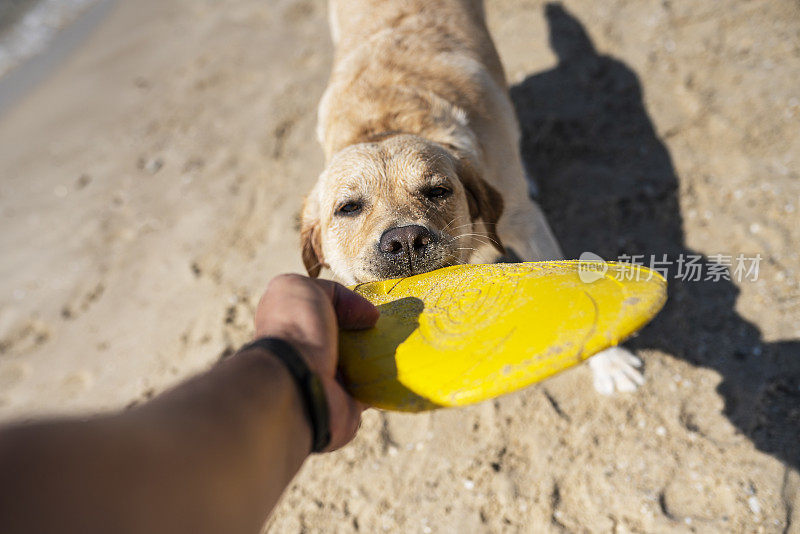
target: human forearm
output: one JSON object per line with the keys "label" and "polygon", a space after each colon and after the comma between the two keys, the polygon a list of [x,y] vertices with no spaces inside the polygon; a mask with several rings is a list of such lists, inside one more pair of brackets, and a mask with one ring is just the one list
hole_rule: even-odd
{"label": "human forearm", "polygon": [[267,354],[255,352],[236,356],[140,408],[115,417],[102,417],[83,422],[67,421],[19,427],[0,433],[0,469],[5,479],[0,490],[0,518],[12,523],[3,532],[13,532],[14,522],[25,532],[56,529],[62,532],[256,532],[310,449],[310,432],[296,387],[282,364]]}
{"label": "human forearm", "polygon": [[[306,411],[315,422],[318,448],[322,448],[330,431],[327,451],[343,446],[355,435],[363,406],[349,396],[336,379],[338,329],[360,329],[375,326],[379,311],[362,297],[331,281],[313,281],[295,274],[275,277],[261,299],[255,316],[256,336],[278,337],[291,345],[320,382],[295,369],[292,375],[280,360],[262,349],[246,350],[222,362],[209,371],[133,410],[117,415],[0,428],[0,532],[125,533],[256,533],[311,449],[312,433]],[[316,384],[322,385],[328,410],[323,410]],[[327,425],[319,415],[327,411]]]}

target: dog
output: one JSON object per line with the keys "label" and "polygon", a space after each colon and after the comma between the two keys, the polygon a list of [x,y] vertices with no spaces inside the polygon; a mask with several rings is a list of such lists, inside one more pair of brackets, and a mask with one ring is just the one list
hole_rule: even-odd
{"label": "dog", "polygon": [[[324,267],[346,284],[407,276],[461,263],[489,263],[508,256],[522,261],[562,260],[563,254],[538,204],[531,197],[519,149],[519,129],[508,91],[504,70],[488,30],[482,0],[330,0],[329,19],[335,54],[331,77],[318,109],[318,134],[327,165],[305,201],[301,216],[302,259],[309,275],[316,278]],[[590,358],[595,387],[602,393],[634,390],[643,383],[638,357],[617,346]]]}

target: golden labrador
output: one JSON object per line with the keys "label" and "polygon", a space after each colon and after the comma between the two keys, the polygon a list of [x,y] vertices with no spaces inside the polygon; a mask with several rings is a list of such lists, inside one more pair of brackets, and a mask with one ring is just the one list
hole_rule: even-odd
{"label": "golden labrador", "polygon": [[[411,275],[459,263],[495,261],[505,250],[526,261],[558,259],[563,255],[538,205],[530,197],[518,147],[519,129],[508,91],[503,67],[486,26],[481,0],[330,0],[329,7],[330,25],[335,48],[333,72],[319,107],[318,136],[325,152],[326,167],[305,202],[301,218],[302,256],[309,274],[316,277],[325,266],[346,284]],[[635,367],[639,359],[617,347],[592,358],[596,386],[600,391],[633,390],[643,379]]]}

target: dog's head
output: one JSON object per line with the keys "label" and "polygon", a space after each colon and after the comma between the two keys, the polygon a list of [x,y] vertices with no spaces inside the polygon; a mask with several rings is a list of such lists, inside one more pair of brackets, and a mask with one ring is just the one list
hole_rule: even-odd
{"label": "dog's head", "polygon": [[303,260],[309,274],[316,277],[323,266],[327,266],[347,284],[406,276],[468,261],[474,249],[492,243],[501,253],[503,249],[495,230],[503,205],[501,195],[479,176],[474,164],[458,151],[412,135],[392,135],[379,142],[352,145],[335,154],[306,200],[301,221]]}

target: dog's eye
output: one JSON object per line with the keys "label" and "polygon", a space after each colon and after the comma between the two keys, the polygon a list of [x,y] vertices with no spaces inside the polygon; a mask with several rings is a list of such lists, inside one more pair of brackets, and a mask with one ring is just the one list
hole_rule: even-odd
{"label": "dog's eye", "polygon": [[339,206],[337,210],[337,214],[344,215],[353,215],[359,212],[362,208],[362,204],[359,202],[350,201],[352,202],[347,202]]}
{"label": "dog's eye", "polygon": [[447,197],[451,191],[445,187],[441,186],[436,186],[426,191],[426,196],[431,199],[439,199]]}

